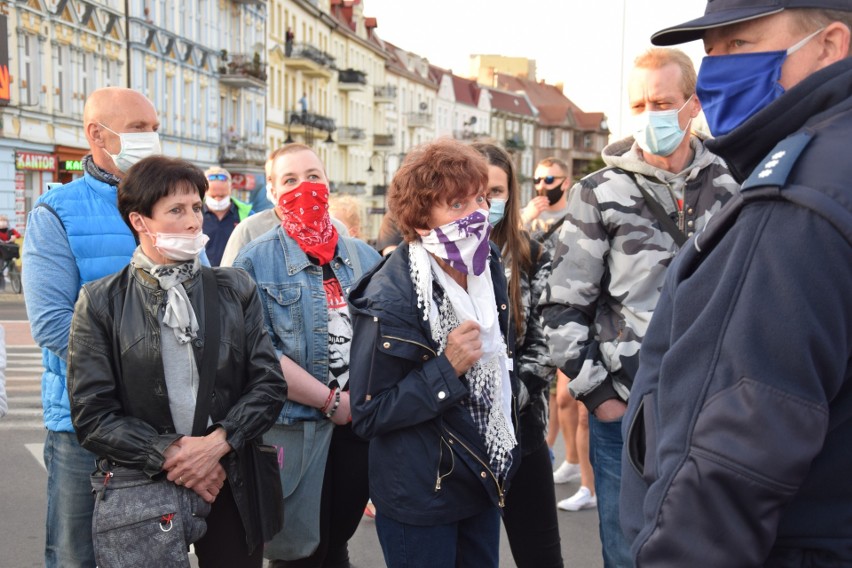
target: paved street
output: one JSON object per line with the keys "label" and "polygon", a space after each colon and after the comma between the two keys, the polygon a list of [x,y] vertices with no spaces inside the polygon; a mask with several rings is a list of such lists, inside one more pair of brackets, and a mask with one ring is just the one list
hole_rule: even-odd
{"label": "paved street", "polygon": [[[4,292],[0,296],[0,324],[6,329],[7,345],[7,390],[10,414],[0,421],[0,450],[4,458],[0,461],[0,546],[0,565],[4,568],[21,568],[43,566],[43,547],[45,516],[45,497],[46,475],[41,460],[44,433],[41,418],[40,388],[41,356],[30,335],[22,296]],[[597,512],[593,510],[575,513],[559,512],[563,554],[566,568],[597,568],[602,565],[597,529]],[[384,566],[372,520],[365,516],[358,531],[350,544],[351,560],[355,568],[379,568]],[[505,536],[501,540],[501,568],[514,566]],[[567,498],[577,490],[577,484],[556,485],[557,499]],[[556,446],[557,459],[561,461],[564,447],[559,439]]]}

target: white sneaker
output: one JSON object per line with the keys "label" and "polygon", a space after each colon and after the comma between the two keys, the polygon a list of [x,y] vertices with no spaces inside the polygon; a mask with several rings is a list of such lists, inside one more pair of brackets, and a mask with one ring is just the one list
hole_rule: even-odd
{"label": "white sneaker", "polygon": [[553,472],[554,482],[556,484],[562,484],[574,481],[578,481],[580,478],[580,471],[579,464],[571,464],[564,460],[563,463]]}
{"label": "white sneaker", "polygon": [[571,497],[558,502],[557,507],[560,509],[568,511],[579,511],[581,510],[595,508],[597,504],[596,496],[592,495],[588,488],[581,486],[577,492]]}

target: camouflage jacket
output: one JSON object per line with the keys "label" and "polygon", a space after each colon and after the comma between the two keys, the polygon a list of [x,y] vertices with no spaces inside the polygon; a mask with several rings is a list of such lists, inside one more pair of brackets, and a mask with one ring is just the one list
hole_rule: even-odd
{"label": "camouflage jacket", "polygon": [[603,150],[603,159],[609,166],[584,178],[572,189],[568,202],[568,216],[561,228],[553,258],[552,272],[541,301],[544,323],[553,362],[573,379],[570,384],[571,392],[592,411],[601,403],[612,398],[627,399],[638,364],[639,348],[659,297],[666,269],[678,250],[673,238],[663,230],[638,189],[638,183],[662,205],[688,236],[702,229],[710,215],[718,211],[739,188],[724,162],[706,149],[701,139],[693,136],[691,142],[695,155],[691,164],[677,175],[643,162],[632,137],[611,144]]}
{"label": "camouflage jacket", "polygon": [[[555,368],[552,364],[543,329],[540,311],[538,304],[551,270],[551,257],[549,252],[537,242],[530,240],[533,263],[530,273],[520,275],[521,300],[525,330],[516,329],[515,361],[520,385],[518,399],[522,453],[526,454],[538,448],[545,438],[548,418],[548,409],[549,387],[555,375]],[[504,249],[503,254],[506,260],[504,264],[507,280],[509,280],[511,271],[507,256],[511,252]]]}

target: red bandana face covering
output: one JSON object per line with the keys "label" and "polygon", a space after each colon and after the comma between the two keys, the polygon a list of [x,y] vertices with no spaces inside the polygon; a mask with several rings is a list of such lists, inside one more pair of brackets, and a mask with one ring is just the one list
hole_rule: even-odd
{"label": "red bandana face covering", "polygon": [[328,210],[328,202],[329,192],[328,187],[320,183],[310,182],[303,182],[295,189],[283,194],[279,199],[278,204],[282,219],[282,226],[290,237],[294,239],[306,254],[317,259],[322,266],[333,258],[338,239],[338,234],[331,222]]}

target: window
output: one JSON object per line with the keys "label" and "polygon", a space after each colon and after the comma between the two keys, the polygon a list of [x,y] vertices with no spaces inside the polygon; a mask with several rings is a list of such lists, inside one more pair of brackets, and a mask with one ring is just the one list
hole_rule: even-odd
{"label": "window", "polygon": [[583,147],[587,149],[592,148],[593,142],[593,135],[588,133],[583,135]]}
{"label": "window", "polygon": [[19,40],[20,66],[19,70],[20,76],[20,82],[19,80],[21,106],[34,106],[40,104],[38,90],[34,82],[40,75],[38,65],[38,57],[36,45],[37,39],[35,36],[28,34],[22,34]]}
{"label": "window", "polygon": [[69,74],[65,67],[68,63],[68,47],[61,44],[54,44],[54,112],[62,114],[70,112],[70,86],[67,81]]}
{"label": "window", "polygon": [[562,134],[562,140],[561,147],[565,149],[570,149],[571,147],[571,135],[570,131],[564,131]]}

